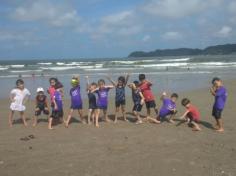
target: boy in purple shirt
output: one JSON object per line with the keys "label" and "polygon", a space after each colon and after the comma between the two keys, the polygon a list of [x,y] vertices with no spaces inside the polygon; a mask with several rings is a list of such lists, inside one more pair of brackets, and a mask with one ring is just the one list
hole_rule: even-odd
{"label": "boy in purple shirt", "polygon": [[224,131],[222,119],[222,114],[227,98],[227,91],[225,87],[224,87],[221,79],[217,77],[214,77],[212,81],[212,85],[213,85],[210,90],[211,94],[215,97],[215,101],[213,106],[212,115],[215,118],[216,122],[216,128],[215,126],[216,131],[221,132],[223,132]]}
{"label": "boy in purple shirt", "polygon": [[[171,123],[175,123],[174,122],[172,119],[175,115],[177,113],[176,106],[176,102],[178,98],[178,94],[174,93],[172,94],[170,98],[165,97],[167,96],[166,92],[163,92],[162,96],[161,97],[162,102],[163,100],[163,104],[161,108],[158,116],[157,119],[161,121],[166,120]],[[167,116],[170,116],[168,119]]]}
{"label": "boy in purple shirt", "polygon": [[105,81],[102,79],[101,78],[98,82],[98,88],[97,88],[91,92],[96,92],[98,96],[97,105],[96,122],[96,127],[99,127],[98,123],[98,119],[101,111],[102,109],[105,119],[105,121],[108,122],[110,121],[107,114],[108,100],[108,93],[110,89],[114,88],[114,86],[107,86],[105,85]]}
{"label": "boy in purple shirt", "polygon": [[83,113],[82,109],[83,105],[80,92],[79,76],[77,77],[73,77],[71,81],[72,88],[70,89],[71,103],[70,111],[67,119],[65,122],[65,126],[68,128],[72,115],[74,111],[74,110],[78,110],[79,115],[82,120],[82,123],[86,123],[85,122],[83,118]]}
{"label": "boy in purple shirt", "polygon": [[63,111],[62,93],[62,91],[63,85],[61,83],[57,83],[55,86],[55,91],[52,98],[53,104],[52,109],[52,113],[49,119],[48,129],[52,130],[53,129],[52,126],[52,120],[55,119],[62,119],[64,114]]}

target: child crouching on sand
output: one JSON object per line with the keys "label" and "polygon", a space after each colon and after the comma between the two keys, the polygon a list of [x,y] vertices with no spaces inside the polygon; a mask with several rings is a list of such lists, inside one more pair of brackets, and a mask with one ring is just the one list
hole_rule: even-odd
{"label": "child crouching on sand", "polygon": [[215,98],[215,101],[213,106],[212,115],[215,118],[216,122],[216,128],[215,126],[216,131],[221,132],[223,132],[224,131],[222,119],[222,113],[224,109],[227,98],[227,91],[225,87],[224,87],[221,79],[216,77],[212,79],[212,88],[210,89],[211,93]]}
{"label": "child crouching on sand", "polygon": [[181,103],[186,109],[185,113],[180,117],[181,120],[185,119],[188,123],[189,125],[193,127],[193,131],[200,131],[201,129],[198,124],[200,120],[200,113],[196,107],[192,105],[189,99],[185,98],[183,98]]}
{"label": "child crouching on sand", "polygon": [[52,113],[49,119],[48,129],[53,129],[52,126],[52,121],[55,119],[63,119],[64,111],[63,113],[63,108],[62,93],[63,85],[60,83],[56,83],[55,87],[55,91],[53,95],[53,100]]}
{"label": "child crouching on sand", "polygon": [[157,119],[161,121],[161,122],[165,120],[166,120],[171,123],[174,123],[174,121],[172,120],[174,116],[175,116],[177,112],[176,107],[176,102],[178,98],[178,94],[174,93],[172,94],[170,98],[168,98],[166,92],[163,92],[162,97],[161,95],[161,99],[163,103],[158,116]]}
{"label": "child crouching on sand", "polygon": [[97,111],[97,107],[96,96],[94,92],[94,91],[97,87],[97,84],[95,83],[94,82],[90,84],[89,82],[89,78],[90,77],[86,76],[87,82],[87,91],[89,103],[88,118],[88,124],[90,124],[90,119],[92,119],[93,123],[95,123],[96,128],[98,125],[98,119],[95,120],[95,118]]}
{"label": "child crouching on sand", "polygon": [[44,89],[42,87],[38,87],[40,88],[37,88],[37,95],[35,99],[35,113],[33,125],[34,128],[37,124],[37,120],[38,116],[40,116],[42,112],[46,115],[48,116],[49,114],[49,110],[47,101],[47,97],[44,93]]}
{"label": "child crouching on sand", "polygon": [[73,113],[75,111],[73,110],[78,110],[79,115],[81,119],[82,123],[86,123],[83,118],[83,110],[82,112],[83,105],[80,92],[80,80],[79,76],[77,77],[73,77],[71,81],[71,85],[72,87],[70,91],[71,101],[71,105],[69,114],[67,120],[65,122],[65,126],[68,127]]}
{"label": "child crouching on sand", "polygon": [[13,89],[10,94],[10,99],[11,103],[10,107],[9,122],[9,126],[12,127],[13,120],[13,116],[16,110],[17,111],[20,113],[20,116],[24,124],[24,126],[27,126],[27,124],[24,112],[26,109],[25,104],[29,99],[31,94],[30,94],[29,90],[24,87],[24,81],[22,79],[18,79],[16,82],[16,88]]}
{"label": "child crouching on sand", "polygon": [[139,89],[138,86],[139,86],[139,82],[137,81],[135,81],[127,86],[130,88],[131,88],[132,92],[132,97],[134,105],[133,108],[133,112],[137,119],[137,120],[136,124],[140,124],[142,123],[142,119],[140,117],[140,113],[145,100],[143,95]]}

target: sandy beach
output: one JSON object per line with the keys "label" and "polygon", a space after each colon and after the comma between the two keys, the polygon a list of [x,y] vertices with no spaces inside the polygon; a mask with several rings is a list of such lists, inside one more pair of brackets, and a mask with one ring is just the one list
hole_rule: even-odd
{"label": "sandy beach", "polygon": [[[126,95],[127,99],[127,115],[131,122],[124,122],[120,120],[118,124],[101,122],[98,129],[91,125],[84,125],[78,122],[78,118],[75,118],[67,130],[62,124],[55,126],[55,130],[47,130],[47,121],[45,117],[41,117],[38,125],[35,129],[31,126],[32,122],[33,110],[34,102],[28,103],[26,114],[28,118],[29,127],[25,128],[20,120],[16,120],[12,128],[8,128],[8,121],[9,101],[4,99],[0,100],[1,115],[0,122],[0,175],[3,176],[40,176],[44,175],[67,176],[145,176],[143,175],[152,176],[163,175],[170,176],[232,176],[236,175],[236,148],[235,117],[236,81],[225,81],[224,83],[229,93],[227,104],[223,116],[225,132],[220,134],[211,129],[215,122],[211,114],[213,99],[209,92],[208,88],[201,89],[189,92],[185,92],[179,93],[178,109],[179,111],[177,117],[183,114],[184,108],[179,104],[182,98],[187,97],[198,107],[201,113],[201,132],[193,132],[185,123],[178,126],[164,122],[163,124],[158,125],[147,123],[139,125],[132,123],[133,117],[130,113],[133,105],[129,95]],[[114,105],[114,100],[110,100],[109,109],[109,113],[113,115]],[[32,134],[36,138],[26,141],[19,140]],[[161,104],[159,100],[161,92],[155,92],[157,96],[157,102],[159,108]],[[69,107],[69,101],[65,100],[65,116]],[[145,114],[145,107],[141,114]],[[87,114],[85,105],[85,115]],[[77,113],[73,116],[77,117]],[[112,115],[109,117],[113,119]]]}

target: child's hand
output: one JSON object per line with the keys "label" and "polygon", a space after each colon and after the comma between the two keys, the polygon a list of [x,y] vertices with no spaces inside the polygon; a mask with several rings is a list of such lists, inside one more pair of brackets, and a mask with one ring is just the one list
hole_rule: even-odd
{"label": "child's hand", "polygon": [[142,104],[140,105],[144,105],[145,101],[142,99],[140,103]]}
{"label": "child's hand", "polygon": [[162,95],[165,96],[168,94],[165,92],[163,92]]}

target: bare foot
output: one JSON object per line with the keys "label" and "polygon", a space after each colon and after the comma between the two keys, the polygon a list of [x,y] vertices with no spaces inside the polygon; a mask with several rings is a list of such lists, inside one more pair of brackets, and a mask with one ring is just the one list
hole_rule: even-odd
{"label": "bare foot", "polygon": [[95,126],[95,127],[99,128],[100,127],[97,123]]}
{"label": "bare foot", "polygon": [[25,122],[24,125],[26,127],[29,125]]}
{"label": "bare foot", "polygon": [[138,124],[142,124],[143,123],[142,120],[139,120],[135,123]]}
{"label": "bare foot", "polygon": [[111,122],[111,120],[107,118],[106,117],[105,122]]}
{"label": "bare foot", "polygon": [[114,120],[115,125],[117,122],[117,120]]}
{"label": "bare foot", "polygon": [[69,124],[67,123],[65,123],[65,127],[68,128],[69,126]]}
{"label": "bare foot", "polygon": [[35,123],[34,122],[32,126],[35,127],[36,127],[37,124]]}
{"label": "bare foot", "polygon": [[50,127],[47,128],[50,130],[54,130],[54,128]]}
{"label": "bare foot", "polygon": [[129,122],[129,120],[125,118],[124,121]]}
{"label": "bare foot", "polygon": [[176,123],[171,119],[167,122],[174,124]]}
{"label": "bare foot", "polygon": [[221,133],[224,132],[224,129],[222,128],[218,129],[216,131]]}
{"label": "bare foot", "polygon": [[192,131],[201,131],[201,128],[193,128]]}

